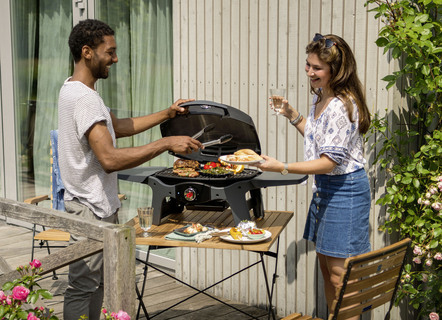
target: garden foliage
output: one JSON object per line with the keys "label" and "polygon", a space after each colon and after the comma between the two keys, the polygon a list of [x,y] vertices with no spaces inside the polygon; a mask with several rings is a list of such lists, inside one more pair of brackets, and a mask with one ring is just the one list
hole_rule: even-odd
{"label": "garden foliage", "polygon": [[[441,11],[442,0],[422,0],[384,1],[370,0],[365,3],[385,25],[380,31],[376,44],[384,49],[384,54],[388,54],[399,63],[400,69],[383,78],[387,83],[387,89],[396,85],[406,97],[410,110],[399,110],[400,114],[388,114],[384,117],[375,115],[372,124],[371,131],[376,137],[377,152],[375,161],[387,176],[386,191],[376,203],[386,207],[388,217],[381,229],[389,233],[398,232],[401,238],[410,237],[413,242],[413,261],[406,265],[398,300],[406,297],[420,316],[433,318],[442,314],[442,141],[442,94],[441,54],[442,56]],[[392,122],[393,118],[402,120],[409,119],[404,127]]]}

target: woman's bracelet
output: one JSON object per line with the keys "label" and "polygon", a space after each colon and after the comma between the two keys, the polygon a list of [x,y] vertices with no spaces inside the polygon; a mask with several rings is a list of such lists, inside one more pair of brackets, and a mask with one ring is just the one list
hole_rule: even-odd
{"label": "woman's bracelet", "polygon": [[303,120],[303,116],[298,112],[298,115],[294,120],[290,121],[290,125],[291,123],[294,127],[295,126]]}

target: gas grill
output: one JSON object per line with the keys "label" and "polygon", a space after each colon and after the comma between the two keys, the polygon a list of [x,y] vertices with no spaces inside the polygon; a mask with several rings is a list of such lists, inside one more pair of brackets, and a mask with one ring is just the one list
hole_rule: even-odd
{"label": "gas grill", "polygon": [[[306,180],[307,176],[292,174],[284,175],[272,172],[263,172],[248,168],[239,173],[219,177],[207,175],[202,175],[192,178],[179,176],[173,172],[173,168],[159,167],[140,167],[119,172],[119,179],[148,184],[152,189],[152,205],[154,209],[153,225],[159,225],[162,219],[173,213],[181,213],[184,208],[191,209],[223,210],[230,206],[236,225],[242,220],[251,220],[250,210],[257,219],[264,217],[264,208],[262,200],[261,188],[286,185],[298,184]],[[211,130],[202,134],[198,139],[202,142],[215,140],[227,134],[232,135],[231,140],[223,144],[212,145],[187,155],[171,154],[182,159],[195,160],[202,164],[212,161],[216,163],[221,155],[231,154],[240,149],[251,149],[260,155],[261,149],[257,133],[251,117],[239,110],[229,106],[210,101],[199,100],[181,105],[189,108],[189,113],[185,115],[179,115],[162,123],[160,127],[162,136],[186,135],[191,136],[210,124]]]}

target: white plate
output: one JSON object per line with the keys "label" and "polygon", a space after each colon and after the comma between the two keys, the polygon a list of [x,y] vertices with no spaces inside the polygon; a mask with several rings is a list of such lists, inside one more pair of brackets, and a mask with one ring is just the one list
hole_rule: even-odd
{"label": "white plate", "polygon": [[225,162],[230,164],[239,165],[251,164],[262,163],[266,161],[264,159],[251,161],[233,161],[225,159],[228,157],[225,154],[224,156],[220,156],[219,159]]}
{"label": "white plate", "polygon": [[271,235],[272,235],[270,231],[265,230],[265,232],[264,237],[263,237],[259,239],[251,239],[245,236],[241,237],[243,238],[239,240],[235,239],[230,235],[226,235],[220,236],[221,239],[225,241],[235,243],[250,244],[264,241],[271,237]]}

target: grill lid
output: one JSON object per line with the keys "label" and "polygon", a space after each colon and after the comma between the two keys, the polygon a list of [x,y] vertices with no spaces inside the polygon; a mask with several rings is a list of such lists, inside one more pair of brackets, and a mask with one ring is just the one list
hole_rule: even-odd
{"label": "grill lid", "polygon": [[197,100],[180,105],[189,108],[189,113],[185,115],[179,115],[162,123],[160,126],[161,133],[163,137],[182,135],[192,136],[209,124],[213,123],[215,127],[211,130],[203,133],[197,140],[204,142],[215,140],[226,134],[232,134],[233,138],[228,143],[210,146],[187,155],[176,154],[171,153],[179,158],[195,160],[202,162],[217,161],[220,155],[224,155],[231,154],[240,149],[253,149],[256,153],[261,154],[261,149],[259,139],[252,118],[245,113],[233,107],[211,101]]}

